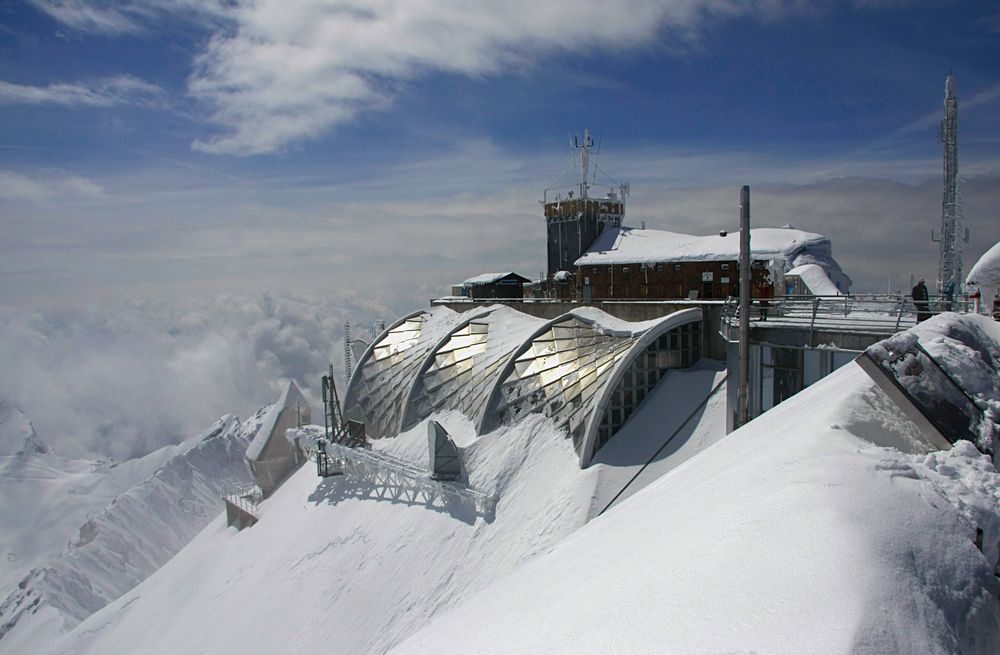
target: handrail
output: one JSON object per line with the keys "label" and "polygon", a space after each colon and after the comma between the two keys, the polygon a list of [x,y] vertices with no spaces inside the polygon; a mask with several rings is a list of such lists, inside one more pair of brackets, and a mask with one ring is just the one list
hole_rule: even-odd
{"label": "handrail", "polygon": [[[774,298],[756,298],[752,300],[750,312],[760,315],[761,321],[772,315],[776,320],[766,325],[796,325],[808,330],[813,337],[817,331],[828,329],[881,333],[889,334],[916,325],[918,312],[911,298],[897,294],[881,295],[870,294],[845,296],[781,296]],[[727,300],[721,314],[724,326],[733,327],[739,314],[738,304]],[[929,303],[929,313],[933,315],[946,310],[948,300],[934,296]],[[969,302],[961,299],[951,302],[952,312],[970,312],[973,305]]]}

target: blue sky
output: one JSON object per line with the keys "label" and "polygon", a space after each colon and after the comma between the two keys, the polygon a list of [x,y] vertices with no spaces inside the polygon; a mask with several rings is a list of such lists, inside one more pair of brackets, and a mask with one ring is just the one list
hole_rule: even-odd
{"label": "blue sky", "polygon": [[832,237],[835,256],[864,292],[919,274],[933,280],[937,251],[929,236],[940,216],[940,148],[936,135],[946,74],[956,73],[961,107],[960,152],[967,222],[972,231],[965,270],[1000,237],[1000,9],[995,2],[878,1],[808,2],[705,0],[594,2],[495,2],[470,11],[462,2],[297,2],[13,0],[0,9],[0,304],[93,304],[126,297],[204,296],[229,291],[312,289],[371,298],[388,313],[400,313],[446,291],[448,284],[486,270],[514,269],[531,276],[544,267],[544,232],[537,199],[570,162],[566,136],[588,127],[602,145],[600,167],[632,186],[627,222],[702,234],[735,225],[740,184],[753,184],[755,223],[772,226],[788,223]]}

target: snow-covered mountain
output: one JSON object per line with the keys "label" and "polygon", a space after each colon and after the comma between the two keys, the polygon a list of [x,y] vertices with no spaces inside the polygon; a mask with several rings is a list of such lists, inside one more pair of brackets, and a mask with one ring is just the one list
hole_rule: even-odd
{"label": "snow-covered mountain", "polygon": [[250,481],[242,458],[250,436],[235,416],[226,416],[206,432],[176,446],[163,448],[142,458],[111,466],[105,462],[66,459],[34,449],[0,460],[0,480],[3,484],[4,545],[13,556],[7,558],[2,589],[6,598],[0,605],[0,653],[40,652],[37,640],[61,633],[126,592],[159,568],[221,511],[221,495],[228,487]]}
{"label": "snow-covered mountain", "polygon": [[[541,415],[479,437],[460,413],[437,414],[459,445],[470,485],[498,496],[495,513],[456,501],[429,501],[398,486],[347,477],[319,478],[312,467],[303,467],[260,506],[260,522],[239,532],[218,516],[157,571],[66,633],[48,628],[61,617],[54,605],[41,606],[26,630],[17,625],[0,647],[46,653],[158,653],[451,652],[472,653],[741,652],[905,652],[993,654],[1000,651],[1000,473],[969,441],[936,452],[929,441],[860,367],[851,363],[725,437],[725,403],[708,401],[673,447],[644,473],[631,494],[594,519],[605,500],[637,470],[678,414],[685,417],[721,376],[712,366],[672,372],[593,466],[581,471],[570,441]],[[952,360],[969,394],[993,410],[998,388],[986,369],[1000,360],[1000,327],[979,317],[948,316],[923,323],[915,332],[934,355]],[[376,442],[375,449],[424,467],[427,455],[426,422],[396,437]],[[154,495],[146,520],[167,502]]]}
{"label": "snow-covered mountain", "polygon": [[48,448],[38,436],[28,417],[16,407],[0,400],[0,456],[6,456],[24,453],[43,453],[48,452]]}

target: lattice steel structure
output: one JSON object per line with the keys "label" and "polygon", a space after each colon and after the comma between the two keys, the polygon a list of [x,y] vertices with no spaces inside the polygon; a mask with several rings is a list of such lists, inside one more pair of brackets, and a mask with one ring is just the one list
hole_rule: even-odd
{"label": "lattice steel structure", "polygon": [[965,239],[960,202],[957,149],[958,145],[958,103],[954,76],[949,75],[946,80],[946,90],[944,102],[944,117],[940,125],[940,138],[943,144],[943,177],[942,214],[939,241],[939,263],[937,289],[939,293],[950,287],[954,293],[962,281],[962,249]]}

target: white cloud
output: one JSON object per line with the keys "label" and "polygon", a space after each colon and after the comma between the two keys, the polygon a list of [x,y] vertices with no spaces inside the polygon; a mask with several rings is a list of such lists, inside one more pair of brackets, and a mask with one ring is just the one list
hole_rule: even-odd
{"label": "white cloud", "polygon": [[32,5],[67,27],[82,33],[112,36],[124,34],[139,34],[147,31],[147,26],[169,14],[194,20],[201,20],[222,14],[227,3],[223,0],[145,0],[138,2],[127,0],[28,0]]}
{"label": "white cloud", "polygon": [[806,7],[802,2],[707,0],[554,0],[547,2],[524,0],[472,4],[456,0],[307,1],[290,4],[281,0],[260,0],[235,5],[227,27],[217,32],[197,59],[188,90],[210,108],[210,117],[225,133],[193,143],[196,149],[217,153],[251,154],[271,152],[323,133],[363,111],[377,109],[394,98],[394,86],[436,71],[468,76],[489,75],[533,65],[549,54],[598,50],[620,51],[649,46],[690,48],[697,45],[705,24],[744,14],[767,20]]}
{"label": "white cloud", "polygon": [[55,104],[67,106],[79,106],[108,107],[125,104],[152,107],[164,106],[166,94],[163,89],[158,86],[128,75],[122,75],[75,83],[59,83],[46,86],[33,86],[16,84],[0,80],[0,104]]}
{"label": "white cloud", "polygon": [[0,306],[0,397],[27,412],[44,441],[66,456],[111,456],[120,461],[196,434],[223,413],[238,413],[244,418],[279,395],[283,379],[293,378],[310,393],[315,416],[321,418],[317,395],[320,377],[331,360],[342,371],[342,326],[348,311],[357,323],[367,312],[343,301],[336,306],[319,296],[261,296],[222,296],[209,301],[176,303],[123,301],[95,310],[59,310],[37,311]]}
{"label": "white cloud", "polygon": [[104,195],[104,190],[97,183],[82,177],[61,173],[38,174],[29,176],[14,171],[0,169],[0,201],[24,201],[39,202],[51,199],[60,198],[100,197]]}

